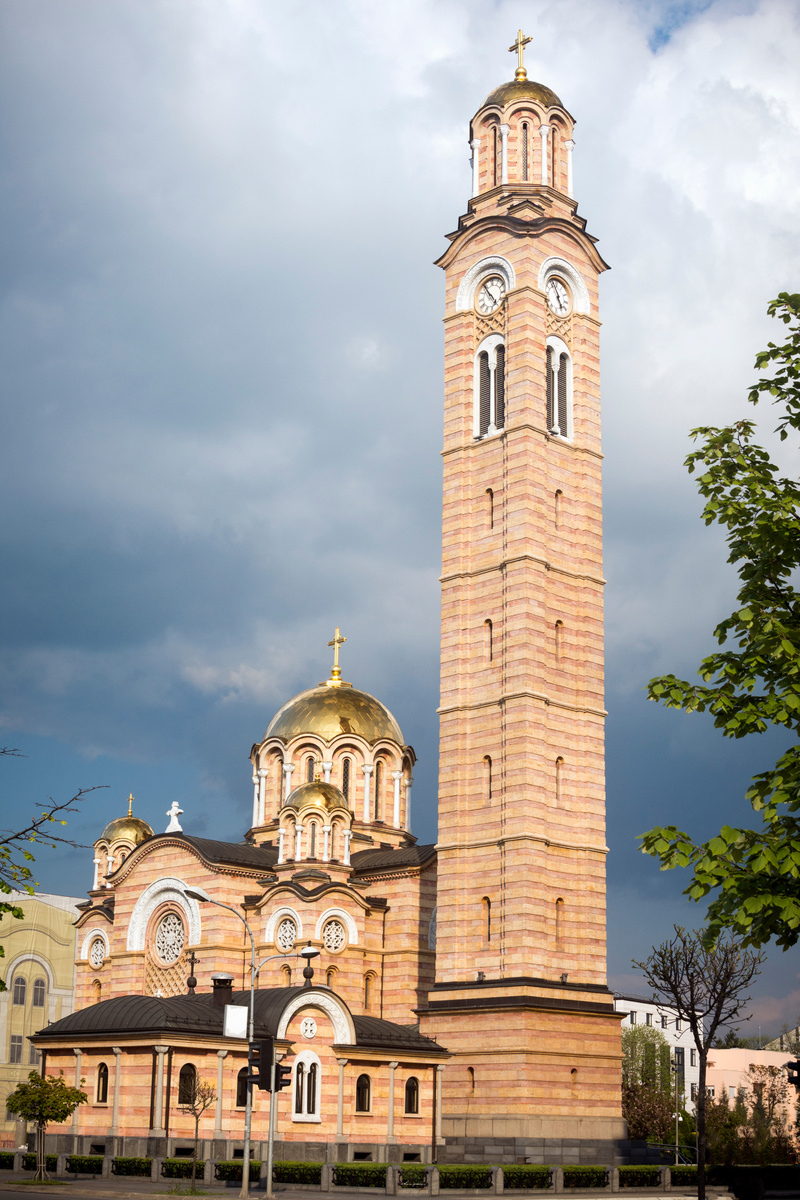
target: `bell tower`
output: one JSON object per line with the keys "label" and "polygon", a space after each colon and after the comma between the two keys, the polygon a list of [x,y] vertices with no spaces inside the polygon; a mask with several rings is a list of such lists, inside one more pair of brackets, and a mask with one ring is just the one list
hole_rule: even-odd
{"label": "bell tower", "polygon": [[448,1145],[496,1160],[496,1142],[517,1139],[520,1157],[541,1140],[551,1161],[559,1161],[555,1142],[580,1148],[581,1161],[612,1161],[596,1152],[621,1136],[619,1021],[606,985],[602,544],[598,283],[605,266],[572,195],[573,119],[552,90],[526,78],[521,30],[511,50],[519,56],[515,79],[490,93],[471,122],[472,197],[439,263],[446,275],[444,468],[437,947],[436,982],[421,1016],[423,1032],[445,1044],[454,1056],[444,1071],[442,1131]]}

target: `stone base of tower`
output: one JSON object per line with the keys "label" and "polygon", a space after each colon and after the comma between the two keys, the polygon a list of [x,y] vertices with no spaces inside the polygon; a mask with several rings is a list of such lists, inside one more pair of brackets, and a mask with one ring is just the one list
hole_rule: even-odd
{"label": "stone base of tower", "polygon": [[445,1046],[452,1056],[442,1072],[440,1161],[586,1163],[614,1164],[628,1159],[627,1127],[621,1112],[621,1015],[614,1012],[609,992],[601,986],[552,984],[543,980],[511,980],[436,986],[429,994],[428,1007],[419,1010],[420,1031]]}

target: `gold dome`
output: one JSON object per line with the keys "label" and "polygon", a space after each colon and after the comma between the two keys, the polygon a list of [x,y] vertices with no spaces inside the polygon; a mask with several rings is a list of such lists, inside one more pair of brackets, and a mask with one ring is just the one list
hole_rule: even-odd
{"label": "gold dome", "polygon": [[559,98],[551,89],[534,81],[526,79],[516,79],[500,86],[489,94],[481,107],[496,105],[502,108],[515,100],[528,99],[538,103],[547,108],[554,106],[563,107]]}
{"label": "gold dome", "polygon": [[345,733],[363,737],[370,745],[381,739],[389,739],[403,746],[403,735],[395,719],[386,707],[371,695],[346,685],[334,686],[322,685],[299,694],[282,706],[271,721],[266,731],[265,738],[279,737],[286,742],[301,734],[315,734],[328,743]]}
{"label": "gold dome", "polygon": [[138,845],[148,838],[154,836],[154,832],[147,822],[139,818],[125,816],[110,822],[103,831],[99,840],[104,840],[110,842],[121,840],[131,841],[134,845]]}
{"label": "gold dome", "polygon": [[316,807],[331,811],[340,808],[348,809],[348,803],[343,793],[332,784],[319,781],[314,781],[301,784],[291,792],[285,806],[292,807],[299,810],[308,807]]}

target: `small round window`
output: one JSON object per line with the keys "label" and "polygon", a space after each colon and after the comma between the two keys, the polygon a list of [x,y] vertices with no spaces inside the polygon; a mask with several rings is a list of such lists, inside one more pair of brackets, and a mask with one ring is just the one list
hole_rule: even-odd
{"label": "small round window", "polygon": [[292,918],[284,918],[279,924],[277,929],[276,940],[277,946],[284,951],[290,951],[294,945],[297,937],[297,928],[295,922]]}
{"label": "small round window", "polygon": [[185,941],[185,931],[183,921],[176,913],[172,912],[166,914],[160,921],[156,931],[155,946],[159,958],[166,964],[176,963],[181,956]]}
{"label": "small round window", "polygon": [[104,940],[98,937],[93,940],[90,947],[89,956],[90,963],[93,967],[98,968],[102,966],[105,959],[106,950]]}
{"label": "small round window", "polygon": [[332,919],[327,922],[323,930],[322,940],[325,947],[329,952],[337,952],[343,949],[346,944],[346,933],[344,925],[337,919]]}

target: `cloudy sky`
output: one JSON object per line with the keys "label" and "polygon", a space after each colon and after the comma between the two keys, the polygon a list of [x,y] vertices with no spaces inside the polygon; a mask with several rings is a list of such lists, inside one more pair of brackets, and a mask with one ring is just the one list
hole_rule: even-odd
{"label": "cloudy sky", "polygon": [[[635,835],[659,822],[680,823],[700,836],[748,818],[746,780],[781,748],[777,738],[728,745],[704,719],[663,711],[644,699],[645,680],[662,669],[691,674],[735,594],[720,535],[699,522],[700,501],[682,465],[690,427],[744,415],[754,355],[775,332],[764,310],[779,290],[800,290],[800,2],[636,0],[77,0],[5,0],[0,7],[2,442],[1,740],[26,756],[2,763],[6,812],[98,785],[69,829],[89,843],[134,791],[137,811],[161,831],[170,801],[180,800],[186,832],[238,839],[250,821],[250,747],[284,699],[326,676],[334,624],[345,632],[344,676],[388,703],[417,752],[415,833],[435,839],[443,275],[433,266],[469,197],[468,120],[489,90],[514,73],[508,47],[520,25],[533,36],[528,73],[553,88],[576,118],[575,193],[611,270],[603,279],[608,708],[609,968],[615,986],[637,987],[629,960],[700,913],[679,898],[684,881],[637,853]],[[755,992],[753,1027],[773,1030],[800,1014],[800,951],[774,952]],[[82,894],[91,881],[91,854],[40,855],[37,874],[44,889]]]}

